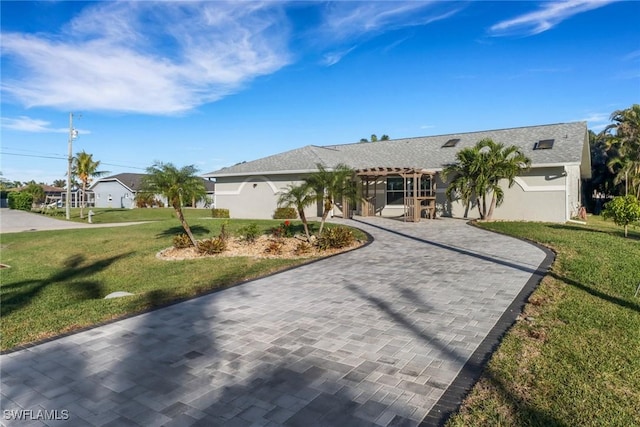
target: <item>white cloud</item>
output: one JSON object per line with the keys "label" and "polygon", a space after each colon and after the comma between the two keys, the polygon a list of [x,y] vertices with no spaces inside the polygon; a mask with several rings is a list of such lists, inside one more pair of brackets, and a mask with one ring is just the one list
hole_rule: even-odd
{"label": "white cloud", "polygon": [[3,55],[10,59],[3,71],[2,92],[28,107],[41,106],[64,109],[101,110],[155,114],[170,114],[183,112],[233,93],[255,77],[271,73],[290,63],[286,47],[287,29],[279,3],[169,2],[110,2],[90,5],[63,29],[62,34],[41,34],[3,33]]}
{"label": "white cloud", "polygon": [[536,11],[525,14],[512,19],[500,22],[490,27],[489,33],[497,36],[504,35],[533,35],[541,33],[554,27],[563,21],[577,14],[602,7],[617,0],[568,0],[564,1],[543,2],[541,9]]}
{"label": "white cloud", "polygon": [[[31,118],[27,116],[20,116],[16,118],[2,117],[0,120],[1,128],[16,131],[38,133],[68,133],[70,128],[52,128],[50,122],[44,120]],[[91,132],[87,130],[76,129],[79,134],[90,134]]]}
{"label": "white cloud", "polygon": [[595,132],[601,131],[603,129],[610,123],[610,113],[601,113],[598,112],[594,113],[589,113],[584,117],[579,120],[582,121],[587,121],[589,129]]}
{"label": "white cloud", "polygon": [[[407,27],[426,25],[455,15],[461,8],[460,4],[451,2],[430,1],[408,2],[368,1],[357,1],[341,2],[331,2],[326,6],[321,24],[318,29],[314,30],[318,35],[316,39],[331,46],[331,51],[324,56],[323,64],[330,66],[338,62],[356,47],[352,43],[360,42],[385,32]],[[350,48],[335,49],[345,42],[350,42]],[[396,45],[390,45],[386,49],[392,49]],[[407,39],[401,39],[396,44],[400,43]]]}

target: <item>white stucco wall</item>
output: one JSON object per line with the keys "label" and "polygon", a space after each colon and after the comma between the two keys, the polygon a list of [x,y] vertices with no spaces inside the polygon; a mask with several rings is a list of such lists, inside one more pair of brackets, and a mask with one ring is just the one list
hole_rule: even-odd
{"label": "white stucco wall", "polygon": [[[280,192],[285,190],[289,184],[298,185],[302,183],[302,175],[276,175],[264,176],[224,177],[216,179],[215,208],[229,209],[231,218],[260,219],[271,219],[277,207],[277,202]],[[314,204],[304,211],[309,218],[318,216],[318,206]]]}

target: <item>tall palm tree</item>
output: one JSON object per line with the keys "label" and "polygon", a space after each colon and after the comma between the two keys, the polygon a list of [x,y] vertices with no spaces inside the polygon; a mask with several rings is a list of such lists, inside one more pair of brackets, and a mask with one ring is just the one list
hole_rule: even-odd
{"label": "tall palm tree", "polygon": [[610,170],[616,174],[615,183],[625,182],[625,186],[630,186],[632,191],[640,198],[640,104],[635,104],[627,109],[614,111],[611,116],[613,123],[607,126],[601,133],[605,138],[605,142],[608,150],[610,159],[607,164]]}
{"label": "tall palm tree", "polygon": [[146,170],[147,174],[142,179],[141,192],[154,195],[160,194],[166,198],[168,202],[173,208],[185,232],[197,250],[198,244],[185,218],[182,210],[183,200],[200,200],[206,197],[206,190],[202,179],[196,175],[198,169],[193,165],[185,166],[179,169],[171,163],[156,162]]}
{"label": "tall palm tree", "polygon": [[316,201],[317,197],[310,186],[305,183],[295,186],[291,184],[287,187],[285,191],[281,192],[278,199],[278,205],[285,207],[292,207],[296,209],[301,220],[302,221],[307,241],[311,240],[308,224],[304,209],[312,204]]}
{"label": "tall palm tree", "polygon": [[321,236],[327,218],[333,207],[336,200],[346,198],[355,203],[357,191],[356,185],[353,180],[353,169],[344,164],[338,164],[332,170],[326,169],[322,164],[317,164],[318,171],[306,178],[305,182],[312,188],[316,195],[316,199],[323,204],[323,212],[319,232]]}
{"label": "tall palm tree", "polygon": [[95,177],[99,177],[109,172],[103,171],[98,171],[101,162],[93,160],[92,154],[89,154],[84,151],[77,153],[73,161],[72,176],[80,180],[81,184],[81,189],[80,214],[80,218],[83,218],[83,209],[86,203],[85,197],[86,189],[93,179]]}
{"label": "tall palm tree", "polygon": [[[503,179],[508,180],[508,187],[512,186],[518,173],[529,168],[531,164],[530,159],[525,156],[518,147],[514,146],[507,147],[503,144],[497,143],[490,139],[483,139],[474,146],[463,149],[456,154],[456,163],[446,166],[443,170],[443,178],[454,175],[453,179],[446,191],[448,199],[452,200],[453,195],[457,194],[465,205],[465,214],[468,210],[469,203],[475,202],[478,207],[480,218],[484,220],[491,220],[496,206],[501,206],[504,200],[504,191],[499,183]],[[489,195],[491,198],[489,205],[487,203]]]}

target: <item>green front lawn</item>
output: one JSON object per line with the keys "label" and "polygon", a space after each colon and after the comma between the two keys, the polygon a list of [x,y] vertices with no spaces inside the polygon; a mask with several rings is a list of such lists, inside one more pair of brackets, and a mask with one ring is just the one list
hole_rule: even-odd
{"label": "green front lawn", "polygon": [[640,280],[640,231],[630,228],[630,239],[623,238],[622,229],[597,217],[590,217],[587,226],[576,224],[557,225],[553,224],[496,222],[481,224],[481,227],[542,243],[558,253],[550,272],[530,298],[522,319],[509,332],[493,357],[481,379],[464,403],[460,413],[448,421],[448,426],[622,426],[640,425],[640,297],[633,297]]}
{"label": "green front lawn", "polygon": [[[147,224],[120,227],[2,234],[1,263],[11,266],[1,270],[2,278],[0,286],[2,350],[48,337],[195,295],[306,262],[309,259],[257,259],[246,257],[226,257],[179,261],[164,261],[156,258],[156,253],[172,245],[173,236],[183,231],[169,209],[100,210],[94,218],[119,218],[123,221],[154,220]],[[208,210],[187,210],[187,217],[197,239],[217,236],[224,220],[206,217]],[[262,230],[268,230],[282,222],[274,220],[229,220],[228,229],[233,232],[250,223],[257,223]],[[103,300],[104,296],[115,291],[125,291],[137,294],[131,297]],[[361,232],[357,238],[365,238]],[[301,228],[298,221],[293,225]]]}

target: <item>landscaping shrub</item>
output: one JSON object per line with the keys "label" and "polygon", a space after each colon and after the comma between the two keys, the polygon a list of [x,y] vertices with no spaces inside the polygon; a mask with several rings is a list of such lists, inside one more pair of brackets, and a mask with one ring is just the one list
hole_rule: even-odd
{"label": "landscaping shrub", "polygon": [[228,221],[224,221],[221,226],[221,229],[218,238],[225,242],[229,240],[231,234],[230,233],[227,228],[229,224],[229,222]]}
{"label": "landscaping shrub", "polygon": [[290,221],[285,221],[278,226],[271,229],[271,233],[273,237],[278,238],[287,237],[293,237],[295,233]]}
{"label": "landscaping shrub", "polygon": [[187,234],[183,233],[174,236],[173,241],[173,245],[176,249],[180,249],[187,248],[193,246],[193,244],[191,240]]}
{"label": "landscaping shrub", "polygon": [[320,249],[324,250],[333,248],[338,249],[346,247],[354,243],[355,237],[353,233],[349,228],[341,226],[327,229],[318,240],[318,245]]}
{"label": "landscaping shrub", "polygon": [[249,243],[254,243],[260,234],[259,228],[256,223],[252,223],[248,225],[243,227],[238,230],[239,235],[246,241]]}
{"label": "landscaping shrub", "polygon": [[19,192],[13,191],[8,193],[8,202],[9,208],[19,210],[30,211],[33,203],[34,196],[26,192]]}
{"label": "landscaping shrub", "polygon": [[297,213],[295,208],[291,207],[280,207],[275,210],[273,217],[275,219],[297,219]]}
{"label": "landscaping shrub", "polygon": [[215,218],[230,218],[230,214],[229,209],[225,209],[213,208],[212,210],[211,208],[212,217]]}
{"label": "landscaping shrub", "polygon": [[299,242],[294,250],[294,254],[297,255],[302,255],[307,254],[312,250],[312,246],[309,243],[305,242]]}
{"label": "landscaping shrub", "polygon": [[273,239],[271,240],[270,240],[267,246],[264,251],[266,253],[276,255],[281,255],[284,244],[283,240],[277,239]]}
{"label": "landscaping shrub", "polygon": [[215,238],[202,240],[198,242],[199,250],[202,253],[210,255],[217,254],[224,252],[227,248],[227,244],[225,240],[219,237]]}

